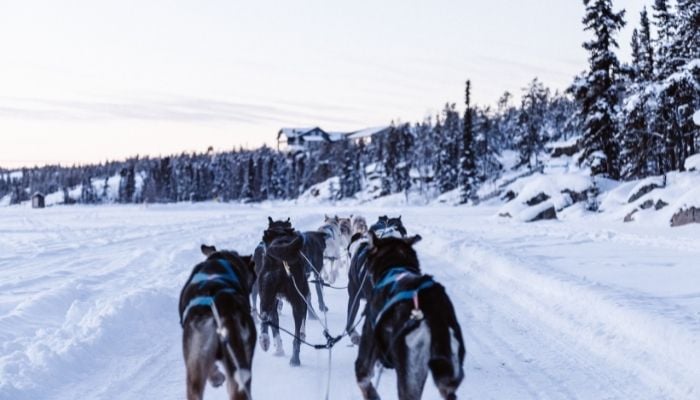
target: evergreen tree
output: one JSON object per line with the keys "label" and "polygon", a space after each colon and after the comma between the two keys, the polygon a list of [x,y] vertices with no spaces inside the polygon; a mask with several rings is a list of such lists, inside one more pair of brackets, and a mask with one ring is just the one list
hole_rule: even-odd
{"label": "evergreen tree", "polygon": [[476,166],[474,150],[473,113],[470,98],[471,83],[467,80],[465,91],[465,112],[464,116],[460,163],[459,175],[460,197],[460,203],[463,204],[476,197]]}
{"label": "evergreen tree", "polygon": [[583,121],[583,135],[580,145],[584,151],[579,161],[590,166],[593,175],[604,174],[613,179],[617,179],[620,171],[618,161],[619,148],[616,141],[617,131],[615,117],[618,101],[617,94],[617,73],[619,69],[619,62],[613,51],[618,45],[613,35],[625,25],[624,11],[613,12],[611,0],[583,0],[587,10],[583,22],[586,30],[594,32],[594,39],[584,43],[583,47],[590,52],[589,61],[590,67],[584,84],[576,88],[576,97],[580,104]]}
{"label": "evergreen tree", "polygon": [[635,28],[632,33],[631,41],[630,45],[632,50],[632,75],[634,80],[637,80],[641,78],[641,68],[642,58],[643,58],[638,30]]}
{"label": "evergreen tree", "polygon": [[652,43],[650,22],[646,8],[645,6],[640,14],[639,46],[639,52],[637,64],[640,80],[649,81],[654,77],[654,56],[653,45]]}
{"label": "evergreen tree", "polygon": [[119,198],[119,202],[124,203],[130,203],[134,201],[135,187],[135,173],[133,164],[121,169],[120,175]]}
{"label": "evergreen tree", "polygon": [[517,145],[520,152],[520,165],[527,165],[531,170],[539,167],[538,154],[544,150],[544,145],[548,137],[546,130],[548,105],[549,103],[549,91],[536,77],[524,91],[521,108],[520,117],[520,121],[521,134],[517,141]]}
{"label": "evergreen tree", "polygon": [[671,74],[671,64],[668,59],[670,50],[671,42],[675,32],[675,21],[667,0],[655,0],[653,7],[656,22],[657,40],[657,49],[656,53],[658,53],[656,69],[658,78],[663,79]]}
{"label": "evergreen tree", "polygon": [[85,204],[92,204],[97,203],[97,195],[92,184],[92,180],[90,176],[86,175],[82,182],[81,187],[80,203]]}

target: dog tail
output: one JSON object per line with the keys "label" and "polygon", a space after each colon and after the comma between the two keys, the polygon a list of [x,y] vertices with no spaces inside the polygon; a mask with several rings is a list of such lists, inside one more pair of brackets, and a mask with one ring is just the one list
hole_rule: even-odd
{"label": "dog tail", "polygon": [[437,284],[420,295],[421,305],[431,330],[431,353],[428,365],[436,385],[445,399],[456,398],[454,394],[464,375],[462,365],[465,355],[463,340],[460,327],[456,320],[455,313],[451,302],[447,296],[442,285]]}

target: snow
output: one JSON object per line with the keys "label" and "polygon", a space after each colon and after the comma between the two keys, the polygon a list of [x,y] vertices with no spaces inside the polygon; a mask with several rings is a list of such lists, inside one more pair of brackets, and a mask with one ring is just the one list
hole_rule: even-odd
{"label": "snow", "polygon": [[700,126],[700,110],[699,110],[694,113],[693,120],[696,125]]}
{"label": "snow", "polygon": [[[497,206],[470,207],[349,205],[340,207],[267,203],[258,206],[207,203],[144,206],[122,205],[54,207],[39,211],[26,207],[0,208],[0,247],[0,399],[121,399],[184,398],[185,384],[176,298],[193,265],[202,259],[198,246],[204,242],[249,252],[256,246],[268,215],[291,218],[300,229],[315,229],[325,214],[363,214],[370,222],[380,214],[400,214],[410,233],[420,233],[424,239],[416,247],[424,269],[447,287],[464,333],[468,353],[459,398],[528,399],[696,399],[700,394],[700,297],[697,292],[700,225],[675,228],[623,223],[606,215],[581,212],[576,206],[565,209],[581,218],[527,224],[495,217]],[[256,348],[253,371],[253,395],[260,399],[274,399],[304,392],[305,398],[324,398],[328,353],[302,347],[300,368],[289,368],[287,357],[277,358]],[[354,380],[353,365],[357,350],[345,339],[334,348],[330,398],[359,400],[361,396]],[[346,291],[325,290],[329,305],[328,324],[335,334],[345,324]],[[396,398],[394,373],[386,370],[378,390],[385,399]],[[680,176],[669,176],[667,188],[684,189],[695,182]],[[307,338],[315,343],[323,338],[318,323],[307,321]],[[206,399],[225,399],[225,390],[207,388]],[[429,378],[424,399],[440,398]],[[283,327],[293,325],[287,305],[280,316]],[[291,349],[291,338],[283,337],[288,356]]]}
{"label": "snow", "polygon": [[684,165],[685,169],[689,171],[700,171],[700,153],[691,156],[686,159]]}

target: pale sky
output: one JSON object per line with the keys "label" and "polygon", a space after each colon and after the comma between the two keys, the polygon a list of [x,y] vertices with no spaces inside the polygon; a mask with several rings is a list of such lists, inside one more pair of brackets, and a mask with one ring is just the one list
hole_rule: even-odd
{"label": "pale sky", "polygon": [[[320,126],[329,130],[354,130],[398,120],[414,122],[437,112],[446,101],[462,104],[464,79],[471,78],[475,102],[493,105],[505,89],[517,94],[535,75],[552,88],[564,89],[587,64],[581,44],[589,36],[582,31],[583,1],[570,0],[355,0],[351,1],[293,0],[266,1],[219,0],[0,0],[0,166],[4,168],[47,163],[86,163],[141,154],[158,155],[205,149],[211,145],[217,150],[273,144],[281,126]],[[620,38],[620,58],[628,59],[630,30],[637,25],[644,0],[614,0],[616,9],[626,8],[628,25]]]}

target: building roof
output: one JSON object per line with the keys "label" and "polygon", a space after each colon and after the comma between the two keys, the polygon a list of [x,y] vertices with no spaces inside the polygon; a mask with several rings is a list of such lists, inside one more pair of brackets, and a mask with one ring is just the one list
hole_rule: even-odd
{"label": "building roof", "polygon": [[384,133],[390,130],[391,126],[382,126],[378,127],[367,128],[360,130],[348,132],[328,132],[319,127],[295,128],[281,128],[278,134],[278,140],[284,135],[287,139],[296,138],[302,138],[306,141],[328,141],[333,142],[348,139],[355,139],[372,136],[376,134]]}

